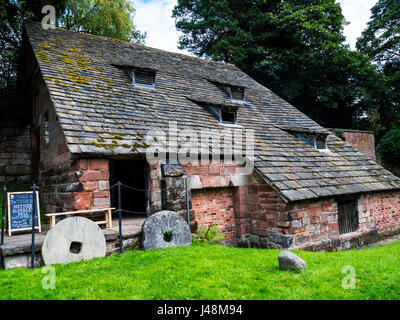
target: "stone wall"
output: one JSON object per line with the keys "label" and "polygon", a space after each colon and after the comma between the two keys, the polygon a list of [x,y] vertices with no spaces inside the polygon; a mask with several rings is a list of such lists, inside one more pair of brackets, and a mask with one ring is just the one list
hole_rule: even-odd
{"label": "stone wall", "polygon": [[337,199],[327,199],[315,201],[308,201],[291,204],[285,204],[268,186],[254,183],[249,187],[249,197],[250,233],[240,239],[239,246],[252,246],[266,248],[293,248],[309,250],[338,250],[361,246],[377,240],[400,232],[400,193],[374,193],[360,196],[357,201],[358,218],[358,229],[354,232],[343,234],[339,232]]}
{"label": "stone wall", "polygon": [[12,182],[31,183],[31,151],[30,128],[27,124],[14,123],[12,120],[6,120],[2,119],[0,123],[0,183],[7,182]]}
{"label": "stone wall", "polygon": [[43,196],[42,202],[47,213],[90,209],[110,206],[109,177],[108,160],[102,159],[80,159],[75,161],[71,161],[69,167],[63,170],[53,171],[47,174],[48,176],[42,180]]}

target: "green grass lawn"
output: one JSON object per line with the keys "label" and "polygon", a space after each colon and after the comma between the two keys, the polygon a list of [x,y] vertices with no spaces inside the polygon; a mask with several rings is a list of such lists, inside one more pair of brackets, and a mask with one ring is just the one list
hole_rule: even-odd
{"label": "green grass lawn", "polygon": [[[400,241],[389,245],[357,251],[358,250],[329,253],[297,252],[308,264],[308,268],[300,273],[280,271],[278,267],[278,250],[243,249],[219,246],[207,246],[195,243],[190,247],[148,251],[132,251],[82,262],[55,266],[56,276],[56,289],[42,289],[43,268],[3,270],[0,271],[0,299],[7,299],[400,299]],[[356,289],[343,289],[341,284],[343,279],[342,268],[347,265],[354,266],[356,274]]]}

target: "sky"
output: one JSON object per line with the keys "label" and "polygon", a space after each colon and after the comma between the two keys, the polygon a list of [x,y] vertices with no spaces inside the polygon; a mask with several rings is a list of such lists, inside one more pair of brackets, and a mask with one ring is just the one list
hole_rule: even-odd
{"label": "sky", "polygon": [[[138,29],[143,32],[147,31],[146,45],[152,47],[169,51],[189,54],[184,50],[179,50],[177,44],[180,34],[175,27],[175,20],[171,17],[173,9],[178,0],[133,0],[136,11],[134,22]],[[371,14],[370,10],[378,0],[338,0],[342,7],[343,13],[346,19],[350,24],[344,27],[344,33],[348,43],[354,50],[357,39],[365,28]]]}

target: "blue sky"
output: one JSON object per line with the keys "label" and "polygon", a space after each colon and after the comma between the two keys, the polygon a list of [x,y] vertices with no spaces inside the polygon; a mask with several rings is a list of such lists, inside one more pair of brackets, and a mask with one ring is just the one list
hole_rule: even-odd
{"label": "blue sky", "polygon": [[[147,31],[146,45],[152,47],[162,49],[169,51],[186,53],[188,52],[177,49],[177,42],[180,34],[175,28],[174,20],[171,16],[173,7],[177,4],[177,0],[133,0],[136,11],[134,22],[140,31]],[[357,39],[365,28],[370,16],[370,10],[378,0],[337,0],[341,4],[345,19],[351,23],[344,28],[344,33],[350,46],[354,48]]]}

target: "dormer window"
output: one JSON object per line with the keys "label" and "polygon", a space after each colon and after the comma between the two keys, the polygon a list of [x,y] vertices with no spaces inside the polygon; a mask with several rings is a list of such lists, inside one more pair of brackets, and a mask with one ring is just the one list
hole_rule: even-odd
{"label": "dormer window", "polygon": [[221,124],[225,124],[236,125],[237,123],[237,119],[236,112],[237,114],[236,108],[229,107],[225,106],[213,106],[209,105],[205,108],[218,119]]}
{"label": "dormer window", "polygon": [[245,100],[245,88],[243,87],[235,86],[213,82],[212,83],[214,84],[224,93],[227,99],[230,99],[234,101],[241,102]]}
{"label": "dormer window", "polygon": [[230,124],[236,124],[236,111],[227,109],[226,108],[222,108],[221,111],[221,116],[220,121],[221,123]]}
{"label": "dormer window", "polygon": [[133,70],[133,80],[135,85],[150,87],[154,88],[155,86],[155,74],[154,72],[137,69]]}
{"label": "dormer window", "polygon": [[316,149],[321,151],[325,151],[328,150],[327,144],[326,141],[326,135],[307,133],[303,133],[295,132],[294,135],[295,135],[301,139],[309,144]]}
{"label": "dormer window", "polygon": [[230,87],[230,96],[232,100],[244,101],[244,88],[238,87]]}
{"label": "dormer window", "polygon": [[124,67],[123,69],[130,79],[136,87],[149,88],[154,89],[155,87],[155,78],[156,72],[154,71],[147,70],[135,68],[130,68]]}

